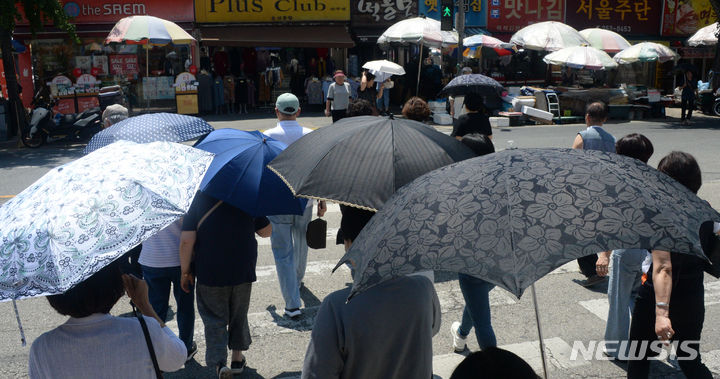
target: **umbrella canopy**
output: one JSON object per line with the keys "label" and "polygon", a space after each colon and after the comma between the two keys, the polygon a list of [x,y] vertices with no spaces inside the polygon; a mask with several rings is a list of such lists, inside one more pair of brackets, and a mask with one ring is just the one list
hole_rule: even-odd
{"label": "umbrella canopy", "polygon": [[120,140],[124,140],[142,143],[158,141],[181,142],[195,139],[211,132],[215,129],[201,118],[184,115],[165,113],[152,113],[128,118],[94,135],[84,150],[86,154]]}
{"label": "umbrella canopy", "polygon": [[338,203],[374,211],[380,208],[395,191],[418,176],[451,163],[474,157],[473,152],[457,140],[416,121],[369,116],[345,118],[326,128],[322,128],[307,135],[295,142],[267,166],[282,177],[295,196],[333,201]]}
{"label": "umbrella canopy", "polygon": [[224,201],[254,216],[297,214],[303,214],[308,200],[295,198],[284,182],[265,166],[286,148],[285,144],[264,135],[257,131],[250,132],[231,129],[221,129],[211,133],[195,147],[216,154],[206,176],[201,183],[200,189],[208,195]]}
{"label": "umbrella canopy", "polygon": [[53,169],[18,195],[0,207],[0,301],[61,293],[86,279],[129,250],[185,214],[212,159],[212,155],[183,145],[164,142],[143,144],[121,141],[60,167]]}
{"label": "umbrella canopy", "polygon": [[423,44],[432,47],[440,47],[455,44],[457,44],[458,38],[456,32],[442,31],[440,21],[424,17],[416,17],[399,21],[388,28],[378,39],[377,43],[383,45],[395,43],[402,44]]}
{"label": "umbrella canopy", "polygon": [[697,46],[708,45],[706,46],[716,45],[718,40],[716,36],[718,29],[718,22],[713,23],[700,29],[687,40],[687,44],[690,46]]}
{"label": "umbrella canopy", "polygon": [[450,95],[452,96],[465,95],[472,93],[484,96],[500,96],[504,89],[503,85],[491,78],[481,74],[468,74],[458,76],[451,80],[442,90],[438,96],[443,96]]}
{"label": "umbrella canopy", "polygon": [[545,63],[566,66],[577,69],[600,70],[615,68],[619,65],[605,52],[596,48],[587,46],[578,46],[574,47],[570,47],[556,51],[547,55],[543,59]]}
{"label": "umbrella canopy", "polygon": [[370,70],[374,72],[383,73],[393,75],[404,75],[405,71],[403,67],[396,63],[385,60],[378,60],[374,61],[370,61],[361,66],[366,69]]}
{"label": "umbrella canopy", "polygon": [[593,47],[604,51],[608,53],[616,53],[630,47],[631,45],[626,39],[619,34],[610,30],[598,28],[590,28],[582,30],[579,32],[589,43]]}
{"label": "umbrella canopy", "polygon": [[391,278],[423,270],[440,270],[464,273],[489,281],[520,297],[524,289],[559,266],[574,259],[610,249],[629,248],[656,249],[703,257],[698,233],[702,222],[720,220],[720,214],[681,184],[638,160],[604,152],[567,149],[517,149],[503,151],[454,164],[424,175],[400,190],[366,226],[338,265],[352,260],[355,264],[356,273],[352,295]]}
{"label": "umbrella canopy", "polygon": [[463,53],[464,56],[471,56],[476,57],[482,48],[487,49],[491,49],[499,56],[512,55],[515,51],[515,45],[510,43],[506,43],[494,37],[484,34],[478,34],[463,39],[463,45],[468,48]]}
{"label": "umbrella canopy", "polygon": [[190,44],[196,40],[178,25],[170,21],[152,16],[130,16],[119,20],[112,29],[105,41],[106,44],[111,43],[142,44],[164,45],[169,43],[178,44]]}
{"label": "umbrella canopy", "polygon": [[586,45],[590,43],[575,29],[563,23],[554,21],[547,21],[529,25],[515,33],[511,38],[510,42],[529,50],[550,51],[556,51],[568,47]]}
{"label": "umbrella canopy", "polygon": [[615,61],[621,64],[627,64],[637,62],[649,62],[653,61],[666,62],[672,60],[676,60],[680,57],[673,50],[666,46],[651,42],[643,42],[632,46],[618,53],[614,57]]}

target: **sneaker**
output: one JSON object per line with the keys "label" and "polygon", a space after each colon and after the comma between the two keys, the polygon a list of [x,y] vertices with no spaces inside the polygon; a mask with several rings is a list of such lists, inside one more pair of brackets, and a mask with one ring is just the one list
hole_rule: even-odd
{"label": "sneaker", "polygon": [[246,359],[244,358],[243,357],[242,361],[232,361],[231,364],[231,371],[233,375],[237,375],[241,374],[246,366]]}
{"label": "sneaker", "polygon": [[195,342],[193,342],[191,346],[188,350],[187,358],[185,362],[186,363],[193,359],[194,355],[196,354],[198,350],[197,346]]}
{"label": "sneaker", "polygon": [[453,340],[453,347],[455,352],[463,352],[466,348],[466,342],[467,336],[463,337],[459,333],[460,322],[453,322],[451,326],[451,333]]}
{"label": "sneaker", "polygon": [[605,281],[606,279],[607,281],[607,277],[601,277],[597,275],[593,275],[580,283],[583,287],[590,287]]}
{"label": "sneaker", "polygon": [[231,369],[224,365],[218,365],[217,368],[217,374],[219,379],[232,379],[233,377],[233,373]]}
{"label": "sneaker", "polygon": [[285,308],[284,313],[284,315],[291,318],[295,318],[300,316],[302,314],[300,308],[296,308],[292,309]]}

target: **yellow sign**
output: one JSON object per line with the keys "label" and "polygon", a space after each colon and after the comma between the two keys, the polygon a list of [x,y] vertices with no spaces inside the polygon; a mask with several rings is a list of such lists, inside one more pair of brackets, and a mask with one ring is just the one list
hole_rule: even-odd
{"label": "yellow sign", "polygon": [[186,94],[177,94],[176,96],[177,114],[199,114],[198,101],[198,97],[197,93],[188,93]]}
{"label": "yellow sign", "polygon": [[263,22],[326,21],[350,21],[350,0],[195,0],[196,23]]}

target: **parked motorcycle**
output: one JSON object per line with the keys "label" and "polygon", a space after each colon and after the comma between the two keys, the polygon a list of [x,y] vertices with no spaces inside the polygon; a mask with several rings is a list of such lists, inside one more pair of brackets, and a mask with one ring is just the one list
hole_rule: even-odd
{"label": "parked motorcycle", "polygon": [[87,140],[102,129],[101,114],[100,108],[92,108],[77,114],[61,115],[54,117],[52,109],[53,103],[44,101],[36,95],[35,99],[33,100],[34,108],[30,114],[30,118],[29,122],[22,130],[22,143],[26,146],[32,148],[36,148],[51,140],[64,140],[72,142]]}

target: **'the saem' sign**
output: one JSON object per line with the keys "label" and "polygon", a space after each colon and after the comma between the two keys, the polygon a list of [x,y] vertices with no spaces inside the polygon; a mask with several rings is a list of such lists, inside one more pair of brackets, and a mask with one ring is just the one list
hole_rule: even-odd
{"label": "'the saem' sign", "polygon": [[203,23],[246,22],[283,22],[306,21],[348,21],[350,17],[350,7],[349,0],[195,0],[195,7],[196,22]]}
{"label": "'the saem' sign", "polygon": [[[71,18],[71,24],[108,23],[112,24],[124,17],[139,15],[152,15],[176,22],[193,22],[194,18],[192,0],[78,0],[62,0],[64,13]],[[27,20],[21,20],[17,25],[28,25]]]}

